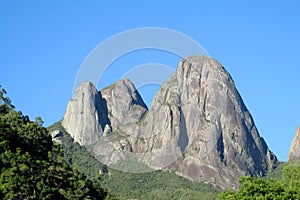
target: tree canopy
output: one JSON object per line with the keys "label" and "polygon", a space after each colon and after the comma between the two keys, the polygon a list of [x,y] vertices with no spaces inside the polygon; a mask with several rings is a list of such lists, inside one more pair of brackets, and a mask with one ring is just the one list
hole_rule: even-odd
{"label": "tree canopy", "polygon": [[283,169],[282,174],[282,179],[266,178],[266,179],[255,177],[241,177],[240,182],[241,185],[237,192],[229,191],[223,192],[217,199],[238,199],[236,200],[256,199],[300,199],[300,165],[296,163],[291,163],[286,165]]}
{"label": "tree canopy", "polygon": [[100,187],[96,187],[92,182],[88,180],[80,173],[76,170],[71,168],[65,161],[63,157],[63,152],[61,146],[53,143],[50,135],[46,128],[42,127],[42,120],[39,116],[35,122],[31,121],[28,116],[24,116],[21,112],[14,110],[14,106],[11,104],[11,100],[6,95],[6,91],[0,87],[0,199],[103,199],[108,195]]}

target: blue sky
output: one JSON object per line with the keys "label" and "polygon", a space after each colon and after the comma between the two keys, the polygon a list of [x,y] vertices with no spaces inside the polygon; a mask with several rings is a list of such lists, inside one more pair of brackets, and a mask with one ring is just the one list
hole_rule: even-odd
{"label": "blue sky", "polygon": [[[41,116],[47,126],[62,118],[68,101],[72,96],[74,82],[78,71],[86,56],[100,43],[111,36],[130,29],[146,27],[161,27],[175,30],[185,34],[194,39],[206,49],[210,56],[222,63],[232,76],[241,95],[252,115],[260,133],[265,139],[271,150],[282,160],[287,160],[288,150],[296,128],[300,124],[299,87],[300,63],[299,57],[300,53],[300,1],[242,1],[144,1],[45,1],[10,1],[2,0],[0,4],[0,83],[7,91],[17,109],[28,115],[33,119],[37,116]],[[145,63],[153,62],[165,64],[176,68],[179,58],[169,53],[156,50],[145,50],[131,53],[123,56],[111,65],[112,72],[107,72],[104,80],[98,84],[98,89],[112,83],[120,78],[123,72],[135,66]],[[157,85],[151,85],[140,89],[148,105],[151,103],[151,98],[157,89]]]}

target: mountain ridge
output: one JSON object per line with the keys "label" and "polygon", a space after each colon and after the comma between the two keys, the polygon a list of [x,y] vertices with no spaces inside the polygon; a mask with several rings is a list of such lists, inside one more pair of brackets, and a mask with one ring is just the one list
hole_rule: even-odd
{"label": "mountain ridge", "polygon": [[[204,181],[222,189],[229,188],[238,188],[238,178],[243,175],[263,176],[278,163],[276,156],[269,150],[267,145],[258,132],[251,115],[235,87],[233,79],[223,66],[214,59],[201,56],[192,56],[181,60],[176,71],[161,87],[155,96],[149,110],[130,80],[122,80],[95,93],[95,88],[77,90],[73,98],[69,103],[62,123],[67,132],[71,134],[75,141],[81,142],[78,138],[83,137],[87,134],[87,140],[81,144],[89,147],[89,150],[106,164],[111,165],[117,165],[124,161],[137,160],[154,169],[172,169],[179,175],[194,181]],[[90,123],[86,125],[81,123],[80,119],[90,119]],[[105,125],[99,126],[99,119],[105,119]],[[87,99],[82,102],[82,95]],[[82,117],[71,117],[78,114]],[[101,98],[101,102],[97,102],[97,98]],[[87,108],[82,111],[81,107]],[[68,131],[77,132],[75,134]],[[112,141],[110,136],[114,136]]]}

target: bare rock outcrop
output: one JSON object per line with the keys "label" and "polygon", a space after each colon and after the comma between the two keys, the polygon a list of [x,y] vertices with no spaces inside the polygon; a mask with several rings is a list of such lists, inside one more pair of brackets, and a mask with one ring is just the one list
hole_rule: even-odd
{"label": "bare rock outcrop", "polygon": [[161,87],[155,96],[149,111],[132,83],[127,79],[119,81],[98,92],[91,83],[83,83],[78,89],[68,105],[62,124],[68,133],[78,142],[83,145],[89,146],[89,150],[106,164],[115,166],[124,161],[133,165],[131,161],[141,162],[154,169],[172,169],[179,175],[195,181],[203,181],[214,185],[220,188],[237,188],[239,177],[245,175],[265,176],[267,171],[274,168],[278,162],[276,157],[269,149],[263,138],[259,134],[252,118],[236,88],[232,78],[222,65],[212,58],[200,56],[193,56],[181,60],[176,71]]}
{"label": "bare rock outcrop", "polygon": [[293,139],[292,142],[289,152],[288,157],[288,161],[291,161],[300,160],[300,126],[297,127],[299,128],[297,128]]}
{"label": "bare rock outcrop", "polygon": [[129,79],[123,79],[101,90],[101,94],[107,106],[108,118],[111,124],[112,130],[116,130],[120,127],[128,125],[137,123],[143,116],[148,110],[146,105],[142,99],[140,95],[133,84]]}
{"label": "bare rock outcrop", "polygon": [[69,101],[64,117],[62,121],[62,125],[69,134],[73,137],[75,142],[77,142],[82,145],[87,145],[91,144],[100,139],[103,131],[101,125],[99,108],[101,104],[101,99],[100,95],[96,89],[94,85],[89,82],[86,82],[81,84],[79,88],[75,92],[73,98]]}
{"label": "bare rock outcrop", "polygon": [[54,131],[50,132],[51,138],[52,136],[52,141],[57,143],[62,144],[62,142],[63,132],[62,132],[59,130],[52,130]]}
{"label": "bare rock outcrop", "polygon": [[82,145],[90,145],[95,143],[104,135],[105,136],[123,126],[137,123],[147,111],[147,107],[139,94],[130,80],[126,79],[117,82],[101,91],[97,91],[94,85],[89,82],[83,82],[75,92],[73,97],[69,102],[64,117],[62,121],[62,125],[69,134],[73,137],[75,142],[78,142]]}
{"label": "bare rock outcrop", "polygon": [[155,167],[163,167],[167,164],[166,161],[173,161],[181,151],[182,157],[177,159],[177,163],[174,168],[179,175],[183,176],[195,181],[204,181],[219,186],[220,188],[237,187],[238,183],[238,178],[243,175],[260,176],[266,175],[267,171],[277,165],[277,159],[268,148],[264,140],[260,137],[253,120],[249,112],[243,102],[241,97],[236,89],[232,78],[222,65],[212,58],[195,56],[186,58],[181,61],[175,74],[161,86],[145,119],[146,125],[142,129],[147,135],[147,148],[153,151],[166,152],[153,157],[149,160],[149,165]]}

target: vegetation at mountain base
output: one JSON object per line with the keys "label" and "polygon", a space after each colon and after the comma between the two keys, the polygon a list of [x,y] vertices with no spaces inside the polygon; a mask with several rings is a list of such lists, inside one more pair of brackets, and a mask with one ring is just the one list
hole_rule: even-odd
{"label": "vegetation at mountain base", "polygon": [[145,173],[130,173],[118,171],[108,167],[93,157],[91,153],[84,147],[74,142],[70,135],[66,133],[62,126],[58,122],[47,128],[51,131],[56,130],[63,132],[62,143],[65,158],[69,164],[76,167],[79,171],[83,173],[91,180],[100,182],[102,187],[107,189],[114,196],[119,199],[162,199],[205,199],[215,199],[219,191],[212,186],[204,183],[199,183],[193,182],[181,177],[170,171],[156,171]]}
{"label": "vegetation at mountain base", "polygon": [[177,199],[196,199],[215,199],[218,191],[208,184],[192,182],[175,174],[174,172],[162,171],[156,171],[145,173],[130,173],[122,172],[114,170],[110,170],[110,174],[104,178],[101,179],[104,187],[109,188],[109,191],[113,193],[117,197],[121,199]]}
{"label": "vegetation at mountain base", "polygon": [[61,125],[60,122],[57,122],[47,128],[50,132],[55,130],[59,130],[63,133],[62,140],[62,147],[64,150],[64,158],[69,165],[81,172],[84,173],[87,178],[93,181],[95,181],[99,178],[100,172],[104,172],[104,174],[107,170],[107,166],[98,161],[86,148],[74,142],[73,138],[67,133],[65,131]]}
{"label": "vegetation at mountain base", "polygon": [[265,177],[268,178],[272,178],[280,180],[282,178],[282,174],[283,170],[289,163],[285,162],[280,162],[277,167],[273,170],[268,172],[267,176]]}
{"label": "vegetation at mountain base", "polygon": [[270,175],[275,178],[264,178],[266,179],[255,177],[242,177],[239,181],[241,185],[238,191],[234,192],[230,190],[224,192],[219,195],[217,199],[234,199],[238,200],[243,199],[264,199],[262,200],[269,199],[300,199],[300,167],[299,163],[294,162],[292,163],[282,163],[280,168],[275,172],[277,173]]}
{"label": "vegetation at mountain base", "polygon": [[[212,187],[206,184],[192,182],[184,178],[177,176],[174,172],[166,171],[153,171],[153,172],[137,174],[122,172],[109,168],[93,157],[85,148],[74,142],[70,135],[64,131],[62,145],[63,144],[65,156],[69,163],[77,166],[78,170],[87,175],[92,180],[100,179],[101,187],[105,188],[116,197],[120,199],[217,199],[299,199],[300,189],[300,164],[295,162],[291,163],[280,163],[274,171],[270,171],[266,177],[262,178],[245,176],[240,178],[240,187],[237,192],[231,191],[226,191],[221,193]],[[53,131],[55,129],[63,130],[59,122],[50,127]],[[99,178],[99,171],[103,172]]]}
{"label": "vegetation at mountain base", "polygon": [[[280,163],[274,171],[264,178],[252,177],[240,177],[240,188],[236,191],[229,190],[221,193],[209,184],[192,182],[175,174],[171,171],[156,171],[145,173],[128,173],[115,170],[101,163],[84,147],[75,142],[71,136],[65,132],[59,121],[47,129],[42,127],[43,121],[41,117],[37,117],[35,121],[31,121],[28,116],[24,116],[21,112],[16,111],[10,100],[6,95],[6,91],[0,87],[0,199],[116,199],[220,199],[300,199],[300,162]],[[52,138],[48,131],[58,130],[62,131],[61,144],[53,143]]]}
{"label": "vegetation at mountain base", "polygon": [[29,117],[24,115],[20,112],[15,110],[10,100],[6,95],[6,91],[0,87],[0,199],[105,199],[109,199],[109,195],[96,183],[94,184],[90,181],[86,179],[84,175],[74,168],[72,169],[65,161],[63,155],[63,150],[60,145],[53,143],[50,135],[47,129],[41,126],[42,122],[42,118],[37,118],[36,122],[30,121]]}

